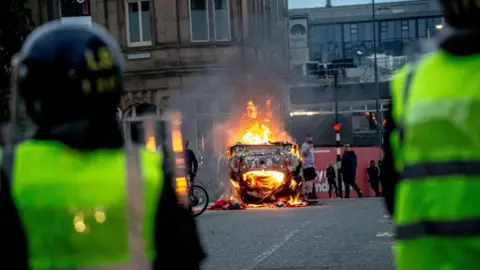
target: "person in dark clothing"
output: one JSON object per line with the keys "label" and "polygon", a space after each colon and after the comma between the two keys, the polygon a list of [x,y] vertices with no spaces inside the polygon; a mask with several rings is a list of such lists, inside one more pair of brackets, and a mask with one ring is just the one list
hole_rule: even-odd
{"label": "person in dark clothing", "polygon": [[341,171],[343,175],[343,180],[345,184],[345,198],[350,198],[350,185],[356,191],[359,197],[363,197],[363,193],[355,182],[357,165],[357,157],[354,151],[350,147],[348,144],[344,146],[344,152],[342,156],[341,167]]}
{"label": "person in dark clothing", "polygon": [[337,178],[338,178],[337,182],[338,186],[338,190],[339,198],[343,198],[343,180],[341,170],[339,167],[337,170],[338,173]]}
{"label": "person in dark clothing", "polygon": [[383,164],[382,160],[378,160],[377,166],[379,171],[379,185],[380,183],[379,189],[382,197],[383,195],[384,197],[383,192],[383,183],[382,170]]}
{"label": "person in dark clothing", "polygon": [[335,169],[332,164],[333,163],[329,163],[328,167],[326,171],[326,175],[329,186],[329,190],[328,192],[329,194],[329,198],[332,198],[332,189],[333,189],[337,198],[341,197],[340,196],[338,190],[338,188],[336,182],[336,176]]}
{"label": "person in dark clothing", "polygon": [[380,197],[381,195],[379,189],[379,174],[380,172],[378,168],[375,164],[374,160],[370,160],[370,165],[367,170],[368,178],[368,180],[370,184],[372,189],[374,190],[376,197]]}
{"label": "person in dark clothing", "polygon": [[198,169],[198,161],[193,150],[189,149],[189,142],[187,141],[186,140],[184,144],[185,158],[186,173],[190,178],[190,182],[191,180],[192,184],[196,176]]}
{"label": "person in dark clothing", "polygon": [[[178,269],[200,269],[201,262],[206,256],[202,248],[194,220],[185,208],[180,205],[174,187],[174,169],[167,162],[155,163],[162,160],[160,154],[148,152],[143,148],[136,151],[125,150],[124,136],[116,119],[116,110],[122,95],[123,56],[118,45],[104,28],[95,24],[90,27],[66,24],[55,21],[43,25],[35,30],[25,41],[17,60],[12,66],[12,74],[17,76],[13,79],[12,96],[22,100],[28,115],[38,128],[34,137],[25,142],[11,143],[2,150],[0,200],[0,269],[28,270],[32,269],[80,269],[87,267],[118,265],[118,258],[129,258],[129,252],[120,244],[118,249],[109,250],[101,239],[92,239],[90,234],[83,234],[83,238],[75,238],[70,224],[64,222],[71,208],[88,206],[95,203],[101,205],[107,202],[98,197],[113,198],[107,207],[111,213],[128,205],[126,213],[108,219],[101,225],[113,228],[93,237],[104,237],[109,234],[115,237],[114,242],[124,236],[137,234],[134,239],[152,251],[151,269],[166,269],[173,265]],[[117,221],[131,219],[137,205],[129,202],[139,202],[142,206],[144,197],[155,198],[147,206],[154,211],[145,211],[146,222],[153,222],[145,228],[152,228],[151,239],[143,243],[141,230],[132,230]],[[151,187],[153,182],[164,184],[157,197],[153,191],[142,193],[131,187],[138,183]],[[75,252],[85,246],[96,247],[94,262],[87,262],[93,253]],[[121,160],[130,159],[135,153],[142,156],[124,168]],[[82,196],[68,196],[72,190],[81,190]],[[38,173],[32,175],[24,171],[25,167]],[[107,80],[107,84],[96,83],[99,78]],[[20,188],[31,197],[21,196]],[[129,185],[129,195],[125,194],[125,185]],[[133,264],[141,268],[133,259],[126,262]],[[18,110],[20,104],[13,104],[14,110]],[[100,192],[103,188],[114,195]],[[101,174],[107,170],[113,175]],[[164,145],[163,152],[168,153]]]}

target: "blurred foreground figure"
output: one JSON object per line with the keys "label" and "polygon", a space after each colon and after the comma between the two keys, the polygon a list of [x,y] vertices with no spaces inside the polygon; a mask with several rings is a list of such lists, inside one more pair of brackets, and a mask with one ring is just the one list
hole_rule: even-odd
{"label": "blurred foreground figure", "polygon": [[392,214],[396,227],[396,240],[395,250],[397,269],[402,270],[431,269],[442,270],[478,269],[480,265],[480,182],[480,78],[478,74],[480,65],[480,1],[468,0],[442,0],[441,3],[448,27],[443,29],[439,39],[434,42],[436,46],[431,49],[425,43],[409,55],[414,56],[392,81],[392,110],[387,117],[388,130],[382,176],[385,184],[384,190],[388,208]]}
{"label": "blurred foreground figure", "polygon": [[150,152],[145,149],[125,150],[123,138],[116,117],[116,107],[121,97],[122,85],[123,57],[117,44],[104,29],[98,26],[62,25],[55,21],[40,27],[29,36],[12,65],[13,125],[17,124],[19,108],[23,106],[27,115],[37,127],[34,137],[3,148],[0,202],[0,269],[126,269],[130,270],[157,269],[198,269],[204,257],[194,222],[187,210],[179,204],[172,183],[172,168],[167,168],[163,153]]}

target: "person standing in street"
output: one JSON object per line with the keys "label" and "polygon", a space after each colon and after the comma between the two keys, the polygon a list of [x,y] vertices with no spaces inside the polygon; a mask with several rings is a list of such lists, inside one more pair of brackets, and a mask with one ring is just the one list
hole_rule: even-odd
{"label": "person standing in street", "polygon": [[306,189],[308,193],[308,199],[317,199],[316,194],[314,189],[313,180],[316,180],[317,174],[314,165],[314,158],[313,139],[313,135],[307,134],[305,141],[302,145],[300,150],[302,159],[302,171]]}
{"label": "person standing in street", "polygon": [[189,149],[189,141],[184,142],[185,160],[186,173],[188,177],[189,176],[191,183],[193,183],[197,174],[198,170],[198,161],[195,154],[193,150]]}
{"label": "person standing in street", "polygon": [[336,182],[336,176],[335,169],[332,164],[333,163],[329,163],[328,167],[326,171],[326,175],[329,186],[329,191],[328,191],[330,200],[332,197],[332,190],[334,190],[334,192],[337,198],[341,198],[340,197],[338,189]]}
{"label": "person standing in street", "polygon": [[90,27],[54,21],[44,24],[31,33],[25,41],[20,52],[12,61],[12,122],[16,125],[20,104],[25,105],[26,115],[37,127],[34,137],[17,143],[11,142],[1,151],[0,228],[0,269],[24,270],[37,269],[115,269],[138,270],[181,269],[200,269],[200,265],[205,256],[197,232],[195,221],[186,208],[182,206],[174,188],[174,167],[167,162],[167,146],[158,152],[148,150],[144,147],[125,149],[124,137],[116,118],[116,110],[123,92],[124,57],[119,46],[106,29],[94,23]]}
{"label": "person standing in street", "polygon": [[344,152],[342,156],[341,167],[341,171],[343,176],[343,180],[345,185],[345,198],[350,198],[350,186],[357,192],[359,198],[364,197],[362,192],[356,183],[357,158],[355,153],[350,147],[347,143],[344,147]]}
{"label": "person standing in street", "polygon": [[377,167],[378,167],[379,183],[380,187],[379,185],[379,190],[381,194],[382,197],[383,195],[383,189],[384,185],[383,181],[382,172],[383,163],[382,160],[378,160]]}
{"label": "person standing in street", "polygon": [[478,118],[480,111],[480,79],[478,72],[480,65],[480,2],[475,0],[439,0],[446,24],[437,39],[419,43],[408,56],[406,65],[398,71],[391,81],[391,107],[386,113],[386,133],[384,145],[385,156],[382,171],[384,182],[384,191],[387,208],[393,217],[396,238],[394,247],[396,270],[478,269],[480,264],[480,130]]}
{"label": "person standing in street", "polygon": [[375,163],[374,160],[370,160],[370,165],[367,170],[368,180],[372,189],[374,190],[376,198],[381,196],[379,189],[379,171],[378,167]]}

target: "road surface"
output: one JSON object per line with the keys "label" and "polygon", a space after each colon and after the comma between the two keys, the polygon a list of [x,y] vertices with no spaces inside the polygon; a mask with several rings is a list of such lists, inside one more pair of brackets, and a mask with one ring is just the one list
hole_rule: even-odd
{"label": "road surface", "polygon": [[373,198],[358,199],[326,200],[321,205],[298,208],[253,209],[232,211],[209,211],[197,218],[203,243],[209,256],[202,269],[211,270],[298,269],[327,269],[344,270],[373,269],[386,270],[393,269],[392,244],[392,225],[385,213],[381,199]]}

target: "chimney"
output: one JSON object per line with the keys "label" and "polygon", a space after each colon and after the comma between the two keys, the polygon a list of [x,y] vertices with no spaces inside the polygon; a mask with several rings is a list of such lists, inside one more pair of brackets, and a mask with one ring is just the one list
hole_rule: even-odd
{"label": "chimney", "polygon": [[327,0],[326,3],[326,8],[331,8],[332,6],[331,0]]}

